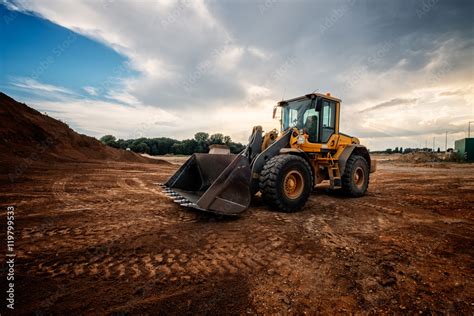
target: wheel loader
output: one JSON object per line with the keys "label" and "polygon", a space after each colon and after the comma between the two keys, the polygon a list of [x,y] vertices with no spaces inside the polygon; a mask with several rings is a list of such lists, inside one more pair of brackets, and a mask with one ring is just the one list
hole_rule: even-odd
{"label": "wheel loader", "polygon": [[360,144],[359,139],[339,132],[341,100],[328,94],[311,93],[297,98],[281,101],[273,109],[273,119],[279,108],[281,126],[280,131],[274,130],[264,133],[261,126],[254,126],[248,144],[242,152],[236,155],[228,154],[193,154],[162,187],[165,193],[183,206],[226,215],[236,215],[245,211],[249,206],[253,196],[260,193],[265,203],[273,209],[285,212],[294,212],[302,209],[314,188],[321,187],[331,190],[340,190],[349,196],[359,197],[365,194],[368,187],[370,173],[376,171],[376,161],[372,160],[366,147]]}

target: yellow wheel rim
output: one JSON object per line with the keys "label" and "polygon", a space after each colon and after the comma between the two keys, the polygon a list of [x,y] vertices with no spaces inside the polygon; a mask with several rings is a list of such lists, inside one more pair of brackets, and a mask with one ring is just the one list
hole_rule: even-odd
{"label": "yellow wheel rim", "polygon": [[359,167],[355,169],[353,178],[354,180],[354,184],[360,189],[362,188],[364,184],[365,178],[364,170],[360,167]]}
{"label": "yellow wheel rim", "polygon": [[303,177],[301,173],[298,171],[295,170],[291,171],[285,176],[284,181],[284,192],[287,198],[291,199],[295,199],[299,197],[303,191],[304,185]]}

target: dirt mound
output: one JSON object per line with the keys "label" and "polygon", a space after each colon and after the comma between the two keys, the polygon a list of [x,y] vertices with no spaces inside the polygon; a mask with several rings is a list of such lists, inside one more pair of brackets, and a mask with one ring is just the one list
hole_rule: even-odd
{"label": "dirt mound", "polygon": [[132,152],[112,148],[103,144],[95,138],[80,134],[69,128],[67,124],[43,114],[19,102],[0,92],[0,160],[4,166],[0,172],[3,173],[3,169],[21,164],[27,164],[37,162],[52,163],[56,162],[102,160],[153,163],[168,163],[160,160],[146,158]]}
{"label": "dirt mound", "polygon": [[412,152],[405,154],[401,155],[398,157],[398,161],[407,162],[421,163],[434,162],[441,162],[445,160],[441,159],[437,153],[429,152]]}

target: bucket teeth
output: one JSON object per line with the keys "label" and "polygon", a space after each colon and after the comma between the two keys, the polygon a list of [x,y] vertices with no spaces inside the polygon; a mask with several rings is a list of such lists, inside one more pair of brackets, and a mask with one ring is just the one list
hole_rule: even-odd
{"label": "bucket teeth", "polygon": [[179,194],[168,188],[163,188],[162,192],[167,196],[174,199],[175,202],[179,200],[181,202],[182,202],[181,200],[185,201],[187,199],[183,199],[183,197]]}
{"label": "bucket teeth", "polygon": [[186,207],[191,207],[195,205],[194,203],[188,202],[184,202],[186,203],[182,203],[179,205]]}
{"label": "bucket teeth", "polygon": [[179,194],[168,188],[164,189],[163,190],[164,194],[169,197],[173,199],[174,202],[181,205],[186,204],[186,205],[190,205],[194,204],[190,202],[190,201]]}

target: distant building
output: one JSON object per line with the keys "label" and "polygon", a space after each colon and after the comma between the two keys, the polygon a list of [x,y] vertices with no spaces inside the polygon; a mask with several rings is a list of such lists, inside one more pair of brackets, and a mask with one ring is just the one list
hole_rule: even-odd
{"label": "distant building", "polygon": [[456,140],[455,143],[455,150],[458,156],[461,160],[468,161],[474,161],[474,138],[463,138],[465,139]]}
{"label": "distant building", "polygon": [[209,154],[230,154],[230,150],[228,146],[226,145],[214,144],[209,146]]}

